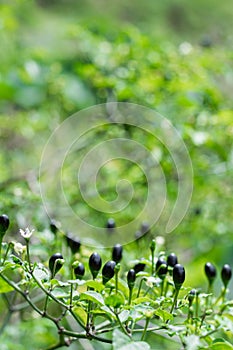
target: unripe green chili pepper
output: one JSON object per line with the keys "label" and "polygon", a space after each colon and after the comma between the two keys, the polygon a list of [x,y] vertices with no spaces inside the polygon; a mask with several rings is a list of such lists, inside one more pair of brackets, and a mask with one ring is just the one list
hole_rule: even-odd
{"label": "unripe green chili pepper", "polygon": [[156,243],[154,238],[151,242],[150,246],[151,252],[154,252],[156,247]]}

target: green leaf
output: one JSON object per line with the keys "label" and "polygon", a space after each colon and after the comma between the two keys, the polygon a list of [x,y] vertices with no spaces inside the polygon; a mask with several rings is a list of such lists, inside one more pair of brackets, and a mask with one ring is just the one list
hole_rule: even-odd
{"label": "green leaf", "polygon": [[119,293],[118,294],[114,294],[110,295],[105,299],[105,303],[107,306],[111,306],[112,307],[117,308],[124,304],[125,303],[125,299],[123,295]]}
{"label": "green leaf", "polygon": [[130,311],[128,310],[124,310],[119,314],[119,318],[122,323],[123,323],[128,320],[129,314],[130,316]]}
{"label": "green leaf", "polygon": [[159,316],[163,321],[164,322],[166,322],[168,320],[172,320],[173,318],[173,316],[168,312],[164,310],[160,309],[158,309],[157,311],[156,309],[155,315]]}
{"label": "green leaf", "polygon": [[83,307],[78,306],[74,308],[74,312],[77,317],[82,324],[85,325],[87,321],[87,314],[83,308]]}
{"label": "green leaf", "polygon": [[233,348],[233,347],[230,343],[226,341],[222,338],[218,338],[214,340],[212,345],[210,347],[211,350],[232,350]]}
{"label": "green leaf", "polygon": [[137,305],[138,304],[144,303],[148,302],[146,303],[150,303],[153,301],[148,297],[139,297],[133,300],[133,304]]}
{"label": "green leaf", "polygon": [[66,298],[69,297],[70,293],[68,291],[68,293],[61,289],[62,288],[58,288],[54,290],[53,290],[52,294],[58,299]]}
{"label": "green leaf", "polygon": [[116,317],[115,315],[108,306],[102,306],[101,309],[102,310],[104,311],[107,316],[108,314],[109,319],[113,320],[114,319],[115,321]]}
{"label": "green leaf", "polygon": [[233,322],[233,315],[232,315],[228,313],[224,313],[222,316],[226,317],[228,319]]}
{"label": "green leaf", "polygon": [[86,300],[90,301],[89,300],[98,304],[103,305],[104,305],[104,300],[101,294],[98,293],[94,291],[87,291],[80,294],[80,300]]}
{"label": "green leaf", "polygon": [[68,280],[67,282],[70,284],[76,285],[77,284],[79,286],[81,286],[87,283],[83,280],[76,279],[74,280]]}
{"label": "green leaf", "polygon": [[132,342],[120,348],[117,349],[119,350],[149,350],[151,349],[149,344],[145,342],[141,341],[137,342]]}
{"label": "green leaf", "polygon": [[200,337],[196,335],[193,334],[184,338],[185,343],[187,346],[187,350],[196,350],[200,349],[201,342],[200,341]]}
{"label": "green leaf", "polygon": [[35,267],[33,272],[35,276],[39,281],[44,282],[49,281],[50,276],[49,271],[45,268],[43,264],[38,263]]}
{"label": "green leaf", "polygon": [[113,350],[118,350],[129,343],[130,342],[130,338],[125,334],[118,329],[115,329],[113,332]]}
{"label": "green leaf", "polygon": [[131,341],[130,337],[129,337],[123,333],[118,329],[115,329],[113,332],[113,350],[150,350],[150,346],[146,342],[140,341]]}
{"label": "green leaf", "polygon": [[14,290],[14,288],[12,287],[0,277],[0,293],[6,293],[10,292]]}
{"label": "green leaf", "polygon": [[96,291],[98,292],[102,292],[103,288],[104,290],[104,285],[101,283],[97,281],[90,280],[86,282],[86,285],[91,288],[92,288]]}
{"label": "green leaf", "polygon": [[123,280],[119,279],[118,282],[118,286],[119,290],[121,290],[125,296],[127,296],[129,292],[128,291],[128,287],[127,283]]}

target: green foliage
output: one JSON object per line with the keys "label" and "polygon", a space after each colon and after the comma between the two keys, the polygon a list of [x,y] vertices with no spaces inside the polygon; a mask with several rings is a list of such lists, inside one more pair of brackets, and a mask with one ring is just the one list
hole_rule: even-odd
{"label": "green foliage", "polygon": [[[40,323],[39,315],[52,323],[58,334],[57,344],[48,349],[68,346],[81,339],[110,345],[106,349],[120,349],[124,350],[139,349],[153,349],[152,345],[158,340],[151,340],[151,335],[164,338],[164,347],[168,336],[175,345],[179,344],[188,350],[232,348],[231,342],[233,338],[233,325],[232,320],[233,302],[226,299],[227,288],[224,284],[221,293],[213,294],[209,289],[207,294],[200,290],[195,291],[186,285],[177,287],[177,275],[173,272],[183,266],[177,264],[161,278],[158,272],[152,272],[151,267],[158,261],[162,254],[166,260],[169,255],[164,252],[155,251],[148,248],[146,255],[141,257],[142,261],[146,262],[146,270],[137,274],[133,279],[133,287],[129,282],[129,271],[131,276],[134,270],[128,270],[128,265],[124,271],[118,267],[119,276],[115,274],[115,281],[111,280],[103,284],[101,275],[90,281],[70,278],[70,273],[73,268],[73,262],[79,260],[88,268],[91,252],[83,248],[75,255],[69,251],[66,236],[61,232],[55,233],[61,237],[55,242],[54,251],[60,248],[62,252],[66,253],[66,260],[56,279],[48,271],[49,260],[41,262],[30,252],[34,238],[28,229],[25,240],[26,248],[16,252],[14,248],[18,243],[4,244],[3,257],[1,261],[0,278],[3,297],[2,301],[5,303],[5,320],[2,325],[3,332],[13,314],[25,314],[27,318],[35,319]],[[43,346],[39,338],[35,342],[35,348]],[[112,252],[103,252],[104,260],[108,260],[106,255]],[[129,265],[125,251],[121,260],[126,260]],[[42,245],[37,236],[35,245]],[[50,254],[51,248],[47,244],[46,248]],[[92,274],[90,265],[88,275]],[[25,231],[21,231],[21,235],[25,236]],[[189,298],[191,289],[193,298]],[[51,342],[47,339],[48,347]]]}
{"label": "green foliage", "polygon": [[[215,261],[217,268],[227,262],[232,264],[232,190],[232,74],[231,27],[232,7],[229,1],[220,3],[216,1],[190,1],[160,2],[155,6],[153,1],[121,1],[106,7],[103,1],[79,2],[78,13],[88,12],[86,19],[77,20],[74,14],[77,3],[70,0],[72,12],[66,2],[59,16],[59,7],[63,2],[32,1],[18,1],[0,2],[0,42],[1,48],[0,63],[1,68],[0,81],[0,188],[1,192],[0,211],[9,213],[9,217],[16,217],[9,230],[8,242],[12,240],[12,254],[1,269],[1,273],[17,285],[10,285],[4,279],[0,279],[1,302],[0,307],[1,318],[8,319],[4,298],[14,296],[13,290],[16,286],[25,293],[29,290],[32,299],[44,298],[35,302],[42,309],[46,292],[39,288],[51,289],[55,300],[48,299],[49,311],[59,314],[61,308],[69,304],[70,290],[73,284],[74,315],[82,325],[87,323],[88,302],[92,302],[94,319],[117,323],[114,309],[120,309],[119,318],[125,324],[134,318],[139,322],[152,312],[150,320],[163,326],[165,334],[174,340],[177,333],[181,334],[188,350],[201,348],[203,339],[207,349],[232,349],[232,303],[226,301],[222,304],[223,314],[219,303],[203,322],[200,334],[195,332],[195,315],[191,323],[184,324],[184,315],[188,315],[187,288],[182,289],[179,297],[181,308],[177,309],[175,315],[171,315],[172,298],[171,294],[164,300],[160,298],[160,282],[151,275],[151,261],[147,254],[150,238],[158,234],[163,237],[164,225],[163,220],[137,243],[133,243],[126,248],[127,260],[122,261],[117,294],[113,280],[103,286],[101,279],[84,281],[72,280],[68,266],[62,269],[61,278],[49,280],[48,261],[51,251],[57,252],[54,236],[48,229],[49,224],[43,209],[37,183],[38,169],[42,150],[54,128],[72,113],[94,104],[109,101],[125,101],[140,104],[155,109],[170,119],[184,139],[191,157],[194,171],[194,191],[190,209],[182,223],[160,247],[168,252],[175,250],[187,265],[186,285],[197,288],[206,284],[203,267],[206,260]],[[1,336],[2,349],[14,349],[17,342],[19,349],[44,347],[56,342],[56,330],[47,319],[34,319],[34,312],[25,307],[17,314],[17,308],[23,301],[23,295],[13,311],[17,321],[17,327],[10,323]],[[107,200],[115,199],[115,182],[120,177],[128,178],[134,186],[136,196],[134,204],[125,212],[113,216],[118,226],[131,220],[137,215],[139,206],[147,196],[146,179],[138,168],[125,162],[117,161],[102,169],[98,185],[101,195]],[[147,147],[155,154],[166,175],[169,204],[168,211],[173,207],[177,192],[176,170],[168,151],[153,137],[129,128],[106,128],[88,135],[87,142],[91,148],[101,139],[112,137],[130,137]],[[108,217],[97,212],[81,201],[70,181],[72,172],[68,165],[64,172],[64,185],[72,207],[92,224],[104,227]],[[16,240],[17,227],[23,227],[30,221],[38,230],[35,241],[31,247],[32,257],[40,257],[33,266],[36,281],[32,279],[26,258],[26,247]],[[126,282],[126,273],[140,258],[145,256],[146,272],[137,275],[137,283],[133,290],[132,304],[128,307],[129,293]],[[141,341],[136,328],[134,342],[118,328],[113,333],[113,345],[122,338],[123,343],[116,346],[123,349],[146,347],[145,342]],[[221,325],[219,333],[224,333],[229,342],[210,336],[200,337],[211,332],[216,324]],[[158,343],[161,349],[168,340],[159,340],[159,335],[150,331],[146,338],[149,344]],[[215,297],[200,293],[200,306],[202,313],[199,317],[204,314],[206,300],[213,301]],[[86,256],[90,253],[84,249],[77,259],[82,258],[88,270]],[[142,279],[142,291],[149,287],[149,294],[138,293],[140,279]],[[10,245],[3,243],[2,247],[3,257]],[[98,350],[99,343],[92,339],[92,345]],[[198,43],[206,33],[205,41],[208,45]],[[96,21],[96,14],[107,21]],[[214,288],[215,294],[219,286],[219,280]],[[135,23],[142,30],[128,23]],[[176,344],[167,345],[175,349]],[[12,334],[15,340],[11,343]],[[30,343],[26,340],[29,335]]]}

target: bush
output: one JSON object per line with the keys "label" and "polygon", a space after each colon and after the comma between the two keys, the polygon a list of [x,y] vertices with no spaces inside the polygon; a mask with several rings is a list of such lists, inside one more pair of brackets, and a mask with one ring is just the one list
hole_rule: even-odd
{"label": "bush", "polygon": [[[87,339],[98,344],[98,349],[102,348],[102,344],[109,344],[109,349],[153,349],[157,336],[171,339],[174,343],[173,348],[179,345],[186,349],[232,349],[230,342],[233,338],[232,320],[233,302],[226,299],[227,286],[231,278],[231,269],[229,265],[224,265],[221,273],[223,284],[222,290],[218,295],[213,292],[213,284],[216,277],[216,270],[213,264],[206,262],[205,271],[209,285],[207,292],[200,289],[194,289],[185,285],[185,268],[178,263],[173,266],[167,265],[167,258],[172,255],[157,250],[154,240],[151,245],[151,254],[140,256],[140,260],[147,267],[142,271],[137,272],[131,267],[135,262],[127,262],[126,270],[122,270],[120,262],[107,261],[102,269],[103,282],[101,276],[101,256],[97,253],[90,253],[87,249],[80,247],[81,251],[74,254],[67,243],[66,235],[60,230],[55,233],[53,246],[46,246],[47,255],[52,251],[61,250],[63,255],[56,253],[49,257],[49,261],[39,261],[36,256],[31,255],[30,250],[36,251],[36,246],[30,246],[33,240],[32,231],[27,229],[20,231],[26,245],[16,242],[4,243],[1,260],[0,277],[1,293],[3,293],[7,311],[5,325],[10,315],[14,313],[24,313],[30,306],[32,318],[39,316],[50,321],[57,330],[58,336],[57,344],[47,347],[52,349],[68,346],[80,339]],[[76,277],[76,269],[81,266],[81,272]],[[112,252],[103,252],[106,261],[107,254],[114,252],[114,246]],[[14,302],[10,297],[15,293]],[[35,244],[40,245],[41,241]]]}

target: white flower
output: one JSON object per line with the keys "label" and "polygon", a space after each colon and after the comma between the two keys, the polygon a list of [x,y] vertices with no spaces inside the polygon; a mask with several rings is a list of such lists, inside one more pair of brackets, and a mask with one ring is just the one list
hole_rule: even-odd
{"label": "white flower", "polygon": [[156,239],[156,243],[158,246],[162,246],[165,242],[165,241],[164,237],[160,236],[157,236]]}
{"label": "white flower", "polygon": [[34,230],[35,229],[30,230],[28,227],[24,230],[20,229],[20,233],[23,238],[27,240],[29,240]]}
{"label": "white flower", "polygon": [[22,255],[26,250],[26,246],[25,246],[18,242],[12,242],[14,247],[15,252],[19,255]]}
{"label": "white flower", "polygon": [[185,42],[181,43],[179,47],[179,51],[182,55],[186,55],[190,54],[193,48],[191,44],[188,42]]}

